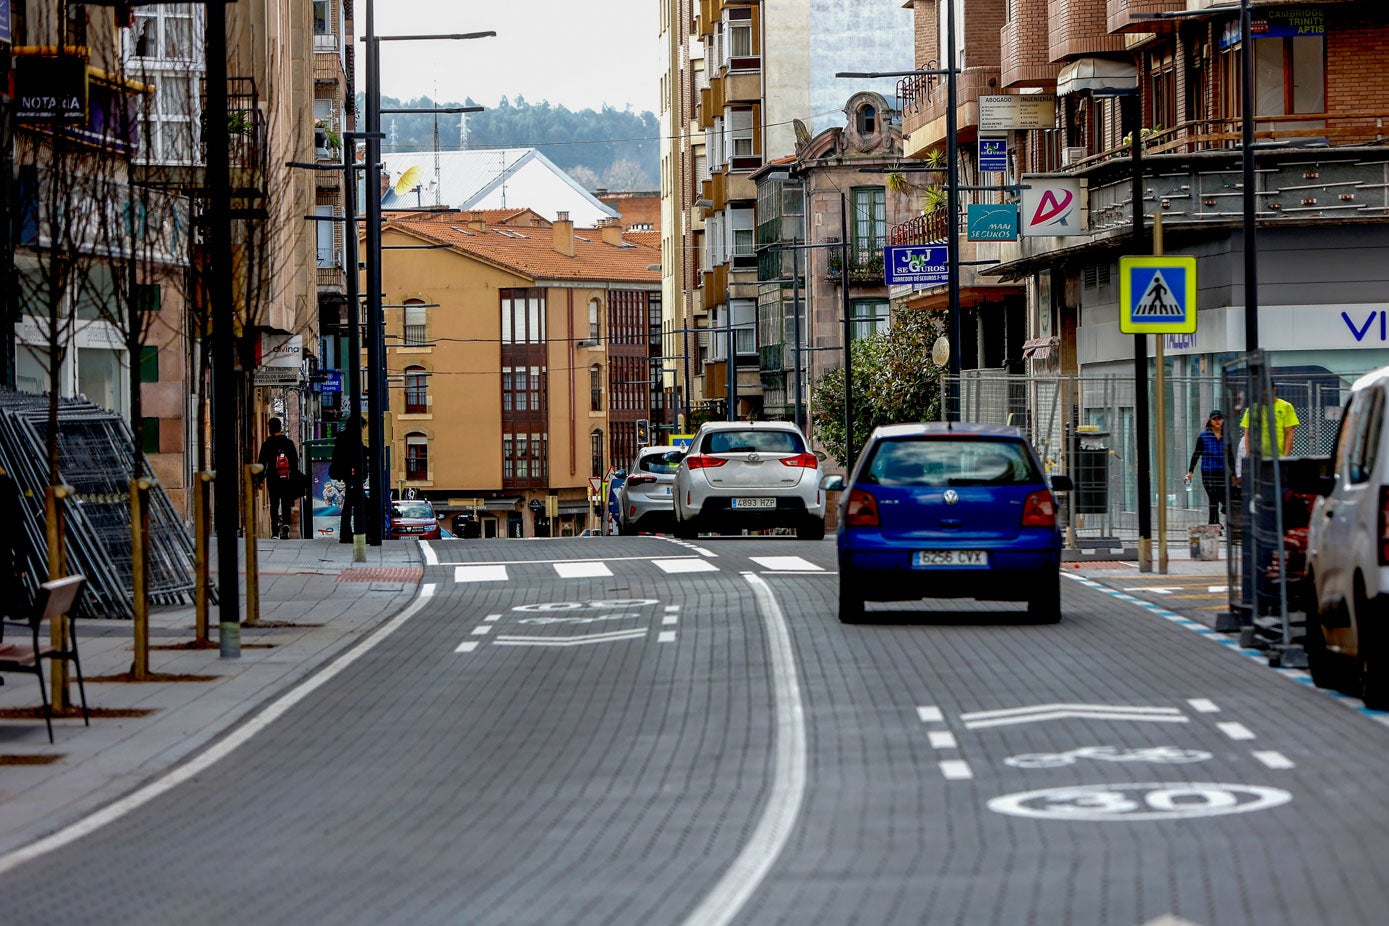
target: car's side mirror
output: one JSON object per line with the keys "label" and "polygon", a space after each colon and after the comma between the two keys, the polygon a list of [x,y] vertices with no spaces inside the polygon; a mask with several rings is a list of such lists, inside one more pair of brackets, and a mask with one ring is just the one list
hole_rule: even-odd
{"label": "car's side mirror", "polygon": [[1067,474],[1057,474],[1050,477],[1050,484],[1053,491],[1058,492],[1071,492],[1074,488],[1073,480]]}
{"label": "car's side mirror", "polygon": [[845,481],[844,476],[837,474],[823,476],[820,482],[820,488],[826,491],[840,491],[844,489],[845,485]]}
{"label": "car's side mirror", "polygon": [[614,472],[614,476],[617,478],[626,478],[627,474],[627,469],[620,469]]}
{"label": "car's side mirror", "polygon": [[818,450],[813,453],[819,461],[823,462],[827,459],[827,455],[824,451]]}

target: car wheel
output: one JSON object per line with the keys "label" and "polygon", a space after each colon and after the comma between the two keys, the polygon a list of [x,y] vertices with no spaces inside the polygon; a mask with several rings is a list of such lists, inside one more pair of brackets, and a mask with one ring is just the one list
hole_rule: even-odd
{"label": "car wheel", "polygon": [[1360,671],[1361,698],[1367,708],[1375,710],[1389,710],[1389,670],[1384,658],[1382,643],[1383,635],[1377,619],[1379,615],[1370,613],[1377,610],[1366,594],[1363,578],[1357,574],[1354,583],[1354,604]]}
{"label": "car wheel", "polygon": [[1326,649],[1323,629],[1319,614],[1308,615],[1306,624],[1303,645],[1307,656],[1309,673],[1316,687],[1324,689],[1343,690],[1347,684],[1344,660]]}
{"label": "car wheel", "polygon": [[797,538],[801,540],[823,540],[826,532],[825,525],[823,518],[809,517],[796,527]]}
{"label": "car wheel", "polygon": [[839,577],[838,598],[838,616],[841,623],[848,624],[862,623],[865,618],[864,598],[856,591],[856,579],[852,574],[841,568]]}
{"label": "car wheel", "polygon": [[698,534],[698,529],[693,520],[677,518],[675,522],[674,533],[677,538],[687,540],[692,540],[697,538]]}
{"label": "car wheel", "polygon": [[1049,573],[1037,579],[1038,590],[1028,598],[1028,614],[1033,622],[1041,624],[1053,624],[1059,622],[1062,618],[1060,599],[1060,573]]}

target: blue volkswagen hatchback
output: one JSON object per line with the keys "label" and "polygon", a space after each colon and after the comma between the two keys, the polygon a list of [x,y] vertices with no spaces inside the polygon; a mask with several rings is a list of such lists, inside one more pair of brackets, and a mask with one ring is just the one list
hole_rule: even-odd
{"label": "blue volkswagen hatchback", "polygon": [[1058,475],[1048,485],[1035,452],[1018,429],[954,422],[880,426],[870,435],[846,486],[841,475],[824,477],[825,489],[843,489],[838,515],[839,620],[852,624],[864,619],[864,602],[948,598],[1028,602],[1028,616],[1040,623],[1060,621],[1060,560],[1062,543],[1052,491],[1070,491],[1071,479]]}

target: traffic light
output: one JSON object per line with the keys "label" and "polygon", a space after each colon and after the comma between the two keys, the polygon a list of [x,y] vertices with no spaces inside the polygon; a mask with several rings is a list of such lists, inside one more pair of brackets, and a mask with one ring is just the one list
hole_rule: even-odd
{"label": "traffic light", "polygon": [[644,447],[650,445],[650,431],[648,419],[637,419],[636,424],[637,447]]}

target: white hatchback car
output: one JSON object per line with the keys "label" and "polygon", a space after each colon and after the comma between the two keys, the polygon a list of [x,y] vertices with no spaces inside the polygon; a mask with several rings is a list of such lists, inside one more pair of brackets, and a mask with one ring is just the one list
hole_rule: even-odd
{"label": "white hatchback car", "polygon": [[1329,494],[1317,500],[1312,513],[1308,539],[1308,566],[1317,601],[1307,619],[1306,649],[1315,684],[1360,694],[1368,708],[1389,709],[1389,428],[1385,427],[1386,407],[1389,403],[1389,370],[1387,366],[1356,381],[1342,414],[1334,458],[1334,484]]}
{"label": "white hatchback car", "polygon": [[620,507],[617,529],[619,534],[626,535],[669,529],[672,521],[672,485],[677,465],[666,461],[667,454],[680,449],[672,445],[644,447],[638,451],[618,492]]}
{"label": "white hatchback car", "polygon": [[680,461],[673,485],[676,537],[692,538],[701,532],[715,533],[778,527],[794,528],[801,539],[824,539],[825,493],[820,486],[822,453],[809,451],[804,435],[790,422],[706,422],[694,435],[688,453],[673,452],[667,459]]}

